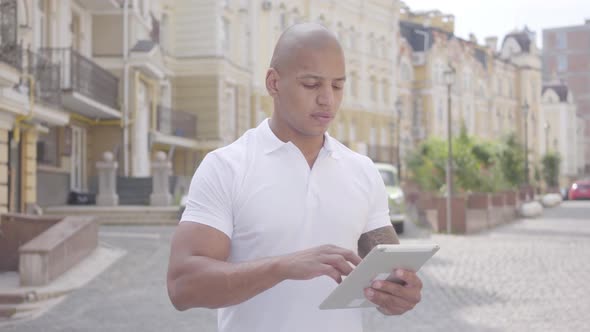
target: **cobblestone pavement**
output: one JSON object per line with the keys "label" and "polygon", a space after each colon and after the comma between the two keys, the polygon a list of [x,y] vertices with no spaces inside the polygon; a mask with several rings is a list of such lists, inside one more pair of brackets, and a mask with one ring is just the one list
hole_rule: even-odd
{"label": "cobblestone pavement", "polygon": [[[464,236],[433,235],[429,238],[412,238],[410,233],[401,240],[407,243],[429,241],[439,243],[442,248],[420,272],[424,285],[422,302],[412,311],[400,317],[385,318],[371,309],[365,312],[365,332],[406,331],[590,331],[590,202],[564,202],[561,207],[545,211],[543,218],[516,222],[478,235]],[[3,328],[7,331],[186,331],[216,332],[216,312],[209,310],[192,310],[180,313],[175,311],[168,301],[165,286],[165,272],[167,265],[168,249],[172,227],[101,227],[101,242],[106,245],[125,248],[129,253],[84,288],[77,291],[44,315],[34,320]]]}

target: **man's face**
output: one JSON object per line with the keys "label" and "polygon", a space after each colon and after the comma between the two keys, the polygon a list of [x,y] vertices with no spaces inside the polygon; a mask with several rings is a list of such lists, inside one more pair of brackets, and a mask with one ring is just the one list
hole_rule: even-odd
{"label": "man's face", "polygon": [[276,105],[275,114],[284,127],[288,127],[295,135],[308,136],[322,136],[327,130],[339,109],[342,99],[345,80],[345,61],[341,50],[336,47],[326,47],[320,50],[300,50],[293,60],[279,72],[280,79],[277,84],[277,95],[275,99]]}

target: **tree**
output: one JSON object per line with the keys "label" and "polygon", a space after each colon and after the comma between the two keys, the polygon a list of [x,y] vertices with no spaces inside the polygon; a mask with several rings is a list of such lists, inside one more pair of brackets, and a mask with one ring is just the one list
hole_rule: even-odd
{"label": "tree", "polygon": [[547,187],[557,187],[559,182],[559,172],[561,159],[558,153],[550,152],[543,156],[542,161],[542,168],[543,166],[542,172],[543,178],[546,183]]}
{"label": "tree", "polygon": [[498,157],[502,174],[508,184],[512,187],[517,187],[525,182],[524,173],[524,164],[525,158],[522,146],[518,143],[515,134],[509,134],[502,142]]}

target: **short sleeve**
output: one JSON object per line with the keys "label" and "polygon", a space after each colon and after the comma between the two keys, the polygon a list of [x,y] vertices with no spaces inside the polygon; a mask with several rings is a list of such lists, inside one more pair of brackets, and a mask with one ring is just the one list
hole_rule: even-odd
{"label": "short sleeve", "polygon": [[233,231],[232,197],[231,192],[233,180],[233,175],[230,168],[213,152],[208,154],[203,160],[197,169],[190,184],[187,202],[180,222],[194,222],[206,225],[214,228],[224,233],[231,239]]}
{"label": "short sleeve", "polygon": [[379,228],[392,225],[389,214],[388,197],[384,182],[377,169],[371,162],[370,180],[371,184],[371,198],[369,212],[369,218],[363,233],[366,233]]}

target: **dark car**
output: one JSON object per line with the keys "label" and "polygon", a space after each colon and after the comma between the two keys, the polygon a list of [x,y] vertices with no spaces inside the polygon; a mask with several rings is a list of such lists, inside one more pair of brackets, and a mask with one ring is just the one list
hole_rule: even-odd
{"label": "dark car", "polygon": [[584,180],[579,180],[573,183],[569,189],[568,194],[568,199],[572,200],[583,199],[590,199],[590,179],[582,179]]}

